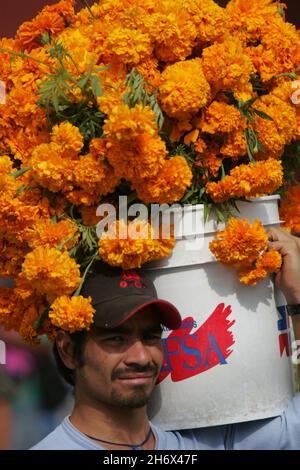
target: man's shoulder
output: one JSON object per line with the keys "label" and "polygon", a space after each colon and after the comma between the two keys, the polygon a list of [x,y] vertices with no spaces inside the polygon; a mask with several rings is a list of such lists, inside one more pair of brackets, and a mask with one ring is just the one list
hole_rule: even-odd
{"label": "man's shoulder", "polygon": [[67,416],[61,424],[42,440],[29,450],[91,450],[98,449],[100,448],[91,442],[82,434],[75,428],[72,425]]}
{"label": "man's shoulder", "polygon": [[42,440],[32,447],[30,450],[68,450],[74,448],[74,443],[72,439],[68,435],[65,431],[63,426],[63,422]]}
{"label": "man's shoulder", "polygon": [[156,436],[157,446],[157,450],[212,450],[210,449],[219,450],[224,450],[224,438],[225,426],[221,426],[208,428],[192,429],[177,431],[166,431],[151,424],[152,428]]}

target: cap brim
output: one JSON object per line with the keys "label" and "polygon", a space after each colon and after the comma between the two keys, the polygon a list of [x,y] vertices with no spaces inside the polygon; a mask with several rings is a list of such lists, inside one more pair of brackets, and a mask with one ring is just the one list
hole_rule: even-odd
{"label": "cap brim", "polygon": [[134,315],[151,305],[156,307],[160,317],[161,324],[172,330],[180,327],[182,321],[181,316],[177,308],[171,303],[165,300],[160,299],[156,299],[152,297],[139,295],[126,296],[126,307],[124,298],[119,298],[111,300],[107,304],[103,303],[99,304],[99,312],[97,312],[97,305],[94,305],[96,312],[94,316],[94,325],[103,328],[116,328],[122,324]]}

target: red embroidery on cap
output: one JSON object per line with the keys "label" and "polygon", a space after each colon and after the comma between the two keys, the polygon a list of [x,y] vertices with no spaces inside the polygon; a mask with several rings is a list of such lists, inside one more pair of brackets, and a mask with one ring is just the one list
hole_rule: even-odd
{"label": "red embroidery on cap", "polygon": [[137,288],[144,288],[146,287],[141,281],[140,275],[135,271],[122,271],[122,279],[120,283],[120,287],[125,288],[129,286],[127,285],[133,285]]}

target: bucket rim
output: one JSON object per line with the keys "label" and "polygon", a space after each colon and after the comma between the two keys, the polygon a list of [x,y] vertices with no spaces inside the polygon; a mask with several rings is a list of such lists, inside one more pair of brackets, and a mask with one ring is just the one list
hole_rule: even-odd
{"label": "bucket rim", "polygon": [[[184,204],[180,207],[170,208],[166,209],[166,212],[172,211],[173,212],[181,212],[183,211],[187,212],[195,210],[203,210],[204,208],[204,204]],[[249,198],[246,200],[236,200],[237,203],[241,203],[264,202],[272,201],[281,199],[280,195],[269,195],[271,196],[266,196],[253,198]]]}

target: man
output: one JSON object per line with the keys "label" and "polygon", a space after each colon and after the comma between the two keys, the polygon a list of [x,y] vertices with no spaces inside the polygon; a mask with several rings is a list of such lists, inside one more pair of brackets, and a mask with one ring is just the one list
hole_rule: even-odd
{"label": "man", "polygon": [[[107,267],[86,282],[83,294],[92,296],[96,311],[94,324],[90,332],[73,335],[60,331],[56,341],[56,354],[59,368],[69,382],[74,384],[75,404],[72,414],[57,428],[32,449],[107,450],[142,449],[149,450],[246,449],[300,449],[300,395],[294,397],[286,410],[279,416],[274,418],[226,426],[221,426],[176,432],[165,432],[149,423],[146,409],[148,400],[152,392],[163,361],[163,351],[161,339],[161,324],[173,329],[180,326],[180,315],[176,308],[168,302],[157,299],[154,287],[150,281],[144,277],[122,276],[121,272]],[[296,338],[300,338],[300,240],[279,229],[274,228],[269,231],[270,246],[282,252],[283,265],[275,280],[276,285],[284,292],[292,314]]]}

